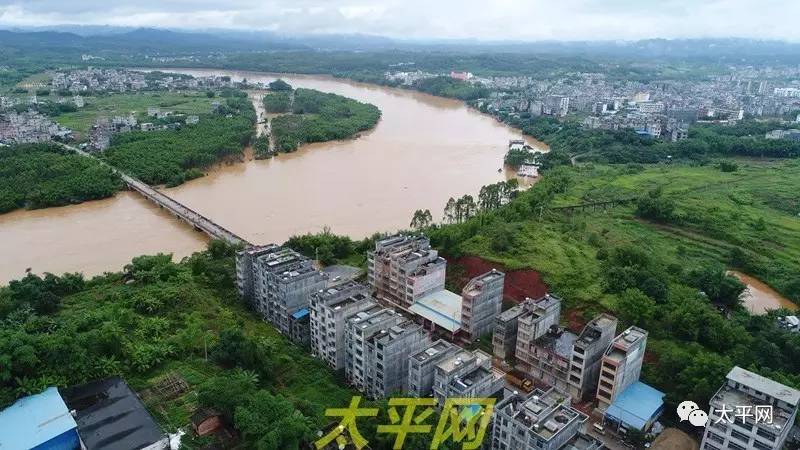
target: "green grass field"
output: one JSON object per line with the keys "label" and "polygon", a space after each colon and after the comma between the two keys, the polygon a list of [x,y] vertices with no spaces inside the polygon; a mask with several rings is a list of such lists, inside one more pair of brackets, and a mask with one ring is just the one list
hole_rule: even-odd
{"label": "green grass field", "polygon": [[211,104],[215,99],[209,98],[202,93],[148,92],[133,94],[114,94],[95,97],[83,97],[86,103],[84,107],[75,112],[62,114],[56,118],[57,122],[79,134],[79,139],[84,139],[87,132],[97,118],[101,116],[112,117],[116,115],[124,116],[130,113],[141,114],[146,114],[147,108],[153,106],[178,113],[189,114],[203,114],[211,112]]}
{"label": "green grass field", "polygon": [[703,166],[649,166],[645,167],[605,166],[588,164],[571,169],[568,188],[553,199],[552,206],[564,206],[636,196],[660,187],[666,196],[674,200],[680,222],[660,224],[635,217],[635,205],[583,211],[574,213],[546,212],[542,220],[514,222],[514,245],[505,251],[494,250],[490,233],[479,232],[460,246],[464,253],[487,257],[514,269],[531,268],[541,272],[546,282],[564,296],[570,305],[592,310],[592,305],[611,307],[615,302],[614,296],[603,292],[601,264],[595,257],[599,248],[630,244],[643,248],[666,266],[671,264],[689,267],[718,263],[729,265],[732,250],[739,247],[762,259],[758,273],[750,273],[788,296],[790,285],[800,271],[800,161],[778,161],[760,162],[740,160],[737,172],[723,172],[714,164]]}

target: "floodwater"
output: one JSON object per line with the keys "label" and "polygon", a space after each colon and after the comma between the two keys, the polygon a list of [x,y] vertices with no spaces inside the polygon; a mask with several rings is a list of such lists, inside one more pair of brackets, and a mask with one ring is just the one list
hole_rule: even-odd
{"label": "floodwater", "polygon": [[119,270],[135,256],[160,252],[171,253],[178,258],[188,255],[205,246],[208,241],[207,235],[196,231],[135,193],[124,190],[111,199],[88,202],[77,205],[28,211],[20,210],[0,215],[0,284],[23,277],[27,268],[36,273],[50,272],[54,273],[79,272],[90,275]]}
{"label": "floodwater", "polygon": [[736,271],[729,271],[728,273],[736,277],[748,287],[743,294],[743,300],[746,307],[752,314],[764,314],[769,310],[781,308],[785,308],[791,310],[797,310],[798,306],[763,282],[756,278],[746,274]]}
{"label": "floodwater", "polygon": [[[501,167],[509,139],[523,138],[520,132],[466,107],[462,102],[404,90],[370,85],[322,76],[279,76],[294,86],[312,88],[375,104],[383,112],[378,126],[354,139],[307,145],[292,154],[283,154],[267,160],[253,160],[248,152],[244,162],[219,165],[210,169],[207,176],[163,191],[253,243],[283,242],[291,235],[328,229],[356,238],[407,227],[415,209],[429,209],[438,219],[448,198],[471,194],[476,197],[481,186],[515,177],[513,172]],[[202,248],[207,241],[205,236],[132,193],[121,193],[114,198],[65,207],[33,211],[18,211],[0,216],[0,284],[23,275],[26,268],[39,272],[81,271],[88,275],[117,270],[136,255],[168,251],[180,257]],[[224,75],[256,81],[273,81],[277,75],[238,71],[164,69],[196,75]],[[547,146],[526,137],[530,145],[545,151]]]}

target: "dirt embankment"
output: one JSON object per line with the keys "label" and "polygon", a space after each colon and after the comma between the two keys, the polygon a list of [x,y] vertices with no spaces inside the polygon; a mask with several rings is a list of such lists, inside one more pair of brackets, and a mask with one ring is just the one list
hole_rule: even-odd
{"label": "dirt embankment", "polygon": [[504,294],[505,299],[518,303],[522,302],[526,297],[535,298],[540,298],[548,291],[548,287],[542,280],[538,272],[531,270],[515,270],[507,271],[502,265],[488,261],[476,256],[463,256],[456,259],[448,259],[449,266],[453,268],[453,276],[450,281],[458,288],[463,288],[471,278],[495,269],[505,273]]}

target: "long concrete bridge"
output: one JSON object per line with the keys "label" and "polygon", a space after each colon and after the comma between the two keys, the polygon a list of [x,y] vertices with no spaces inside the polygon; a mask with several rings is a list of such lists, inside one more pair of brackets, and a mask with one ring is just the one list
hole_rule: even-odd
{"label": "long concrete bridge", "polygon": [[178,218],[188,223],[196,229],[205,233],[215,239],[220,239],[232,244],[249,244],[246,240],[201,214],[143,182],[124,173],[87,152],[68,145],[61,144],[65,147],[82,155],[96,160],[110,168],[117,173],[130,189],[137,192],[160,207],[167,209]]}

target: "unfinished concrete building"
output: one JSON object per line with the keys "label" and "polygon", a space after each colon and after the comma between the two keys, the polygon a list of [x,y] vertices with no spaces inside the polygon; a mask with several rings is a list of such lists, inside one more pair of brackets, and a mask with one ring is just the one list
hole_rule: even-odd
{"label": "unfinished concrete building", "polygon": [[505,384],[505,373],[492,367],[492,356],[480,350],[471,351],[459,349],[437,364],[434,376],[433,393],[439,407],[442,407],[448,398],[482,398],[492,396],[503,388]]}
{"label": "unfinished concrete building", "polygon": [[256,269],[256,261],[258,257],[275,251],[280,247],[274,244],[262,246],[252,246],[237,252],[235,260],[236,264],[237,288],[240,296],[250,302],[253,302],[259,289],[260,283],[260,276]]}
{"label": "unfinished concrete building", "polygon": [[348,320],[345,327],[345,375],[349,383],[362,392],[367,392],[368,387],[367,380],[367,366],[366,351],[368,338],[381,330],[390,328],[405,320],[401,315],[392,310],[379,306],[377,304],[357,313]]}
{"label": "unfinished concrete building", "polygon": [[572,397],[577,400],[589,399],[596,392],[600,369],[601,359],[616,333],[617,319],[609,314],[600,314],[588,323],[584,328],[573,345],[569,378],[569,392]]}
{"label": "unfinished concrete building", "polygon": [[301,309],[307,308],[310,294],[325,287],[326,276],[314,268],[311,260],[288,248],[270,245],[250,248],[237,254],[237,282],[240,292],[264,318],[276,326],[281,333],[291,336],[291,316]]}
{"label": "unfinished concrete building", "polygon": [[470,342],[474,342],[479,338],[492,332],[496,318],[500,313],[502,308],[503,290],[505,275],[501,272],[493,269],[488,272],[471,279],[462,291],[461,329],[465,332],[465,339]]}
{"label": "unfinished concrete building", "polygon": [[312,354],[324,361],[335,370],[343,370],[345,366],[345,334],[347,321],[357,313],[375,306],[375,302],[371,301],[368,294],[369,288],[362,284],[355,282],[348,282],[341,285],[319,291],[311,295],[309,304],[310,316],[310,341]]}
{"label": "unfinished concrete building", "polygon": [[[792,434],[800,406],[800,391],[736,366],[727,374],[725,382],[709,401],[711,408],[700,448],[704,450],[777,450],[785,448],[792,448],[788,443]],[[771,412],[770,420],[758,420],[758,413],[753,416],[728,414],[723,412],[735,408],[742,411],[757,411],[767,405]],[[728,422],[733,417],[733,423]]]}
{"label": "unfinished concrete building", "polygon": [[647,341],[648,331],[632,326],[614,338],[602,357],[597,392],[598,409],[602,412],[606,410],[616,398],[620,394],[629,386],[639,380]]}
{"label": "unfinished concrete building", "polygon": [[518,318],[515,352],[516,359],[521,369],[530,370],[536,361],[534,343],[558,326],[561,308],[561,299],[548,294],[543,297],[534,301],[526,301],[523,305],[523,312]]}
{"label": "unfinished concrete building", "polygon": [[511,361],[514,359],[518,328],[518,320],[525,312],[526,305],[534,302],[530,299],[526,299],[524,302],[500,313],[496,318],[492,338],[493,352],[494,356],[506,361]]}
{"label": "unfinished concrete building", "polygon": [[422,326],[409,320],[404,320],[393,326],[377,331],[365,339],[365,383],[367,396],[374,399],[385,398],[394,393],[401,393],[407,391],[408,379],[409,355],[418,351],[430,344],[430,339]]}
{"label": "unfinished concrete building", "polygon": [[438,363],[447,358],[459,349],[459,348],[441,339],[430,344],[424,348],[414,353],[409,356],[408,387],[408,392],[410,396],[419,397],[428,397],[432,395],[435,374]]}
{"label": "unfinished concrete building", "polygon": [[289,338],[295,343],[306,348],[310,345],[310,314],[308,308],[303,308],[298,310],[289,316]]}
{"label": "unfinished concrete building", "polygon": [[423,236],[410,236],[398,235],[376,241],[375,250],[368,252],[368,280],[377,298],[407,308],[418,299],[430,293],[444,288],[446,261],[438,255],[437,251],[431,248],[429,240]]}
{"label": "unfinished concrete building", "polygon": [[518,319],[516,354],[517,367],[529,373],[532,377],[571,395],[576,400],[587,399],[594,395],[598,381],[601,359],[616,331],[617,318],[606,314],[601,314],[587,324],[579,335],[559,326],[560,306],[561,300],[548,294],[544,298],[532,303],[524,303],[523,312]]}
{"label": "unfinished concrete building", "polygon": [[599,450],[605,448],[601,442],[585,433],[589,417],[570,406],[569,395],[552,388],[548,390],[536,389],[528,396],[516,393],[502,400],[496,405],[492,419],[492,430],[488,447],[494,450]]}

